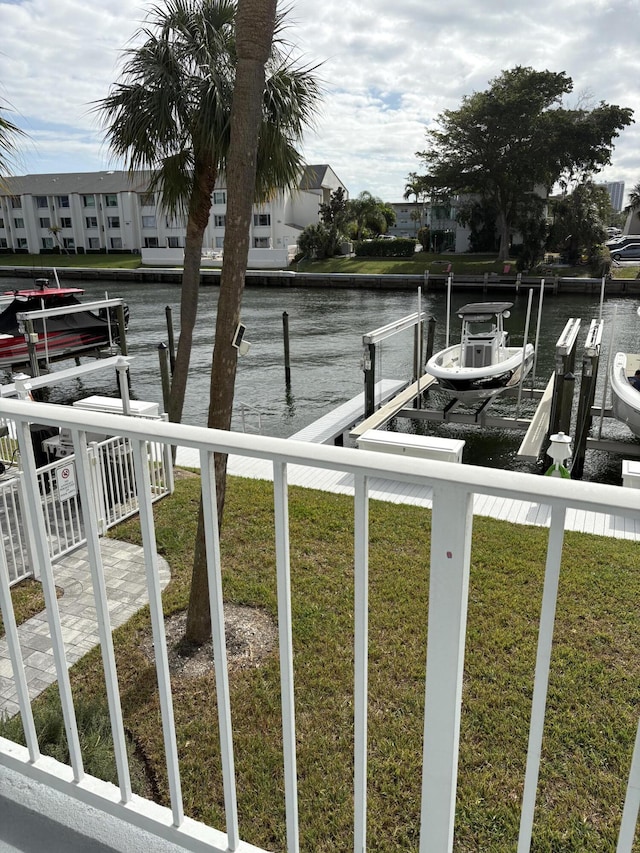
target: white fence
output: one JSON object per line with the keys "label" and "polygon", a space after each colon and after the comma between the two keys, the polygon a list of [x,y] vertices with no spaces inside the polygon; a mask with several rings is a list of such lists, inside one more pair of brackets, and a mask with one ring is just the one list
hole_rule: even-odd
{"label": "white fence", "polygon": [[[492,495],[502,499],[536,501],[551,508],[545,573],[518,850],[523,853],[531,848],[551,652],[566,513],[569,508],[640,519],[636,490],[632,490],[328,446],[93,413],[37,404],[37,421],[70,428],[74,437],[81,504],[89,509],[85,521],[120,787],[85,777],[59,619],[41,499],[37,489],[26,489],[27,511],[35,532],[34,547],[42,576],[70,754],[70,766],[41,759],[7,585],[0,584],[0,599],[10,647],[27,745],[26,749],[0,739],[0,763],[74,796],[114,817],[148,830],[191,851],[247,851],[256,849],[241,841],[234,767],[233,718],[227,672],[221,572],[213,462],[214,452],[227,452],[270,461],[273,478],[285,804],[288,852],[299,851],[296,736],[288,523],[288,468],[293,465],[340,472],[353,482],[355,600],[354,605],[354,852],[367,850],[368,672],[368,532],[370,478],[432,487],[433,501],[430,546],[428,627],[419,851],[423,853],[445,853],[452,851],[470,564],[472,555],[473,495]],[[157,561],[152,504],[154,496],[147,451],[149,441],[172,443],[199,451],[208,566],[226,825],[215,830],[185,818]],[[83,436],[97,430],[126,437],[130,443],[124,466],[133,469],[137,485],[171,807],[162,808],[132,795],[119,691],[98,542],[99,524],[91,482],[89,454]],[[640,797],[640,741],[635,741],[617,853],[631,853]],[[28,421],[34,419],[34,403],[4,400],[4,414],[16,419],[27,484],[35,482],[35,467],[29,452]]]}
{"label": "white fence", "polygon": [[[49,556],[54,562],[86,543],[85,524],[76,477],[75,455],[71,454],[35,469]],[[91,443],[86,447],[93,503],[96,509],[98,530],[101,535],[121,521],[138,511],[137,489],[129,439],[115,436],[103,441]],[[31,575],[38,576],[30,546],[34,535],[29,532],[23,491],[24,475],[17,469],[18,457],[14,440],[3,439],[7,446],[0,445],[0,453],[7,463],[11,462],[0,482],[0,532],[3,538],[10,586]],[[146,455],[152,499],[156,500],[170,493],[173,487],[171,454],[168,447],[158,442],[147,442]]]}

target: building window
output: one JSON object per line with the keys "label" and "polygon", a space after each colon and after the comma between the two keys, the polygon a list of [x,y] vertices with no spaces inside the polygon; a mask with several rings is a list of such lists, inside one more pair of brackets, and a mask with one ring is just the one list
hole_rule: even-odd
{"label": "building window", "polygon": [[122,238],[118,237],[110,237],[110,249],[122,249],[123,245]]}
{"label": "building window", "polygon": [[4,219],[0,218],[0,228],[4,229]]}
{"label": "building window", "polygon": [[270,221],[270,214],[254,214],[253,219],[254,226],[270,226],[271,222]]}
{"label": "building window", "polygon": [[35,196],[35,204],[36,208],[48,208],[48,200],[46,196]]}
{"label": "building window", "polygon": [[8,248],[7,238],[0,238],[0,249],[3,249]]}
{"label": "building window", "polygon": [[95,208],[96,204],[96,200],[94,195],[82,195],[82,202],[84,207],[90,207]]}
{"label": "building window", "polygon": [[218,249],[223,249],[224,245],[224,237],[216,237],[215,240],[215,248]]}
{"label": "building window", "polygon": [[54,248],[54,242],[52,237],[42,237],[41,240],[41,245],[44,250],[49,250]]}
{"label": "building window", "polygon": [[97,217],[93,216],[89,216],[85,218],[85,220],[86,228],[90,229],[93,228],[97,228],[98,224]]}
{"label": "building window", "polygon": [[182,248],[181,238],[179,237],[171,236],[167,238],[167,248]]}
{"label": "building window", "polygon": [[23,229],[24,227],[24,219],[20,217],[15,217],[14,220],[14,225],[16,229]]}
{"label": "building window", "polygon": [[61,196],[57,196],[57,203],[60,208],[69,208],[70,204],[69,203],[69,195],[63,195]]}
{"label": "building window", "polygon": [[226,227],[226,215],[220,215],[216,214],[214,217],[214,227]]}
{"label": "building window", "polygon": [[117,207],[118,203],[117,194],[106,194],[105,197],[105,207]]}
{"label": "building window", "polygon": [[141,206],[155,206],[155,193],[146,193],[140,195],[140,202]]}
{"label": "building window", "polygon": [[214,191],[213,196],[213,204],[226,204],[226,191]]}
{"label": "building window", "polygon": [[111,216],[107,218],[107,224],[108,228],[114,228],[112,229],[120,228],[120,216]]}
{"label": "building window", "polygon": [[28,248],[27,239],[22,237],[20,237],[16,239],[16,248],[20,249],[24,249]]}
{"label": "building window", "polygon": [[69,217],[61,217],[60,222],[60,226],[63,228],[72,228],[72,219]]}
{"label": "building window", "polygon": [[63,245],[65,249],[74,249],[75,247],[75,241],[73,237],[64,237],[63,240]]}
{"label": "building window", "polygon": [[143,228],[156,228],[156,216],[142,216],[142,224]]}
{"label": "building window", "polygon": [[22,208],[22,202],[21,197],[17,196],[13,196],[12,198],[11,196],[11,207],[14,209],[18,209]]}
{"label": "building window", "polygon": [[46,228],[46,229],[50,228],[50,218],[48,217],[40,217],[39,220],[40,228]]}
{"label": "building window", "polygon": [[100,247],[100,242],[99,238],[95,237],[91,237],[89,238],[88,239],[88,248],[92,250],[99,249]]}
{"label": "building window", "polygon": [[269,237],[254,237],[254,248],[267,249],[269,248]]}
{"label": "building window", "polygon": [[144,237],[144,248],[158,248],[158,237]]}

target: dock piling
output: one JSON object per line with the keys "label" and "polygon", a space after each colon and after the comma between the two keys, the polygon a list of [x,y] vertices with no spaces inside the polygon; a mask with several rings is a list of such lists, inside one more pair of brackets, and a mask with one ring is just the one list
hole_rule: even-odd
{"label": "dock piling", "polygon": [[290,355],[289,324],[288,320],[289,316],[287,310],[282,313],[283,328],[284,348],[285,374],[285,381],[286,389],[290,389],[291,385]]}

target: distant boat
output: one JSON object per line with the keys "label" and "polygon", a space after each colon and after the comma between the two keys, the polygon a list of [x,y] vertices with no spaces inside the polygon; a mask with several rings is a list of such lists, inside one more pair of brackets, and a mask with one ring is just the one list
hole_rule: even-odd
{"label": "distant boat", "polygon": [[[34,320],[34,332],[39,336],[36,345],[36,354],[39,360],[55,361],[105,349],[111,345],[119,343],[119,331],[115,312],[111,307],[95,312],[90,310],[65,314]],[[24,328],[17,317],[18,313],[47,309],[70,307],[82,304],[78,298],[85,291],[79,288],[51,287],[48,279],[38,278],[33,288],[4,293],[12,299],[0,314],[0,368],[8,368],[29,363],[29,352]],[[125,307],[125,322],[129,312]]]}
{"label": "distant boat", "polygon": [[610,371],[610,382],[612,394],[612,411],[615,418],[626,424],[635,435],[640,437],[640,390],[636,390],[630,382],[631,378],[628,374],[627,357],[626,353],[617,352],[613,360]]}
{"label": "distant boat", "polygon": [[508,335],[504,328],[504,319],[508,319],[513,303],[505,302],[468,303],[457,312],[462,324],[460,343],[442,350],[431,357],[427,363],[427,372],[436,378],[441,389],[463,402],[470,402],[486,400],[516,386],[532,367],[534,358],[534,346],[528,343],[525,348],[508,346]]}

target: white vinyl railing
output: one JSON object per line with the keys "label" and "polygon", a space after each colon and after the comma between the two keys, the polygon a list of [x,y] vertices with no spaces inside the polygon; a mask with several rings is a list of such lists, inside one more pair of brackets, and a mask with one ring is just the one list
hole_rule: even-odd
{"label": "white vinyl railing", "polygon": [[[101,534],[138,511],[137,490],[129,440],[120,436],[115,436],[103,441],[90,443],[87,447],[91,489],[97,516],[98,529]],[[75,456],[71,454],[35,469],[42,510],[42,517],[50,558],[55,562],[86,543],[85,524],[78,488],[62,492],[62,477],[70,473],[75,483]],[[0,532],[4,539],[10,586],[31,575],[38,577],[30,547],[32,536],[25,530],[25,500],[21,488],[25,478],[15,466],[20,455],[9,447],[13,463],[0,481]],[[157,500],[173,491],[172,465],[170,448],[158,442],[146,442],[146,454],[152,499]],[[15,435],[15,424],[11,428]]]}
{"label": "white vinyl railing", "polygon": [[[368,517],[371,478],[432,487],[433,500],[430,549],[430,574],[419,853],[447,853],[452,850],[456,792],[474,494],[492,495],[505,499],[533,501],[550,507],[550,524],[518,848],[519,853],[530,851],[540,760],[554,622],[566,513],[569,508],[640,519],[635,490],[335,447],[80,411],[24,401],[1,402],[5,416],[15,418],[27,484],[37,482],[28,426],[37,404],[37,421],[70,428],[74,439],[80,501],[86,509],[85,525],[119,779],[119,788],[85,777],[57,605],[42,504],[37,488],[26,488],[27,511],[35,533],[34,548],[43,584],[70,755],[69,767],[41,758],[4,571],[0,573],[0,601],[11,652],[27,745],[25,749],[0,739],[0,763],[73,795],[96,808],[195,851],[255,851],[240,838],[233,745],[233,718],[227,672],[221,572],[214,473],[214,452],[228,452],[271,462],[273,480],[287,846],[291,853],[299,850],[294,669],[288,531],[288,472],[291,465],[337,471],[354,478],[354,608],[354,852],[367,850],[368,644]],[[147,458],[148,441],[188,447],[199,452],[207,554],[226,825],[215,830],[184,817],[184,811],[152,511],[153,489]],[[99,520],[91,487],[90,459],[84,434],[99,431],[128,438],[130,449],[123,464],[133,469],[137,487],[171,806],[167,810],[132,795],[119,691],[99,545]],[[616,853],[631,853],[639,803],[640,781],[640,742],[635,744]]]}

